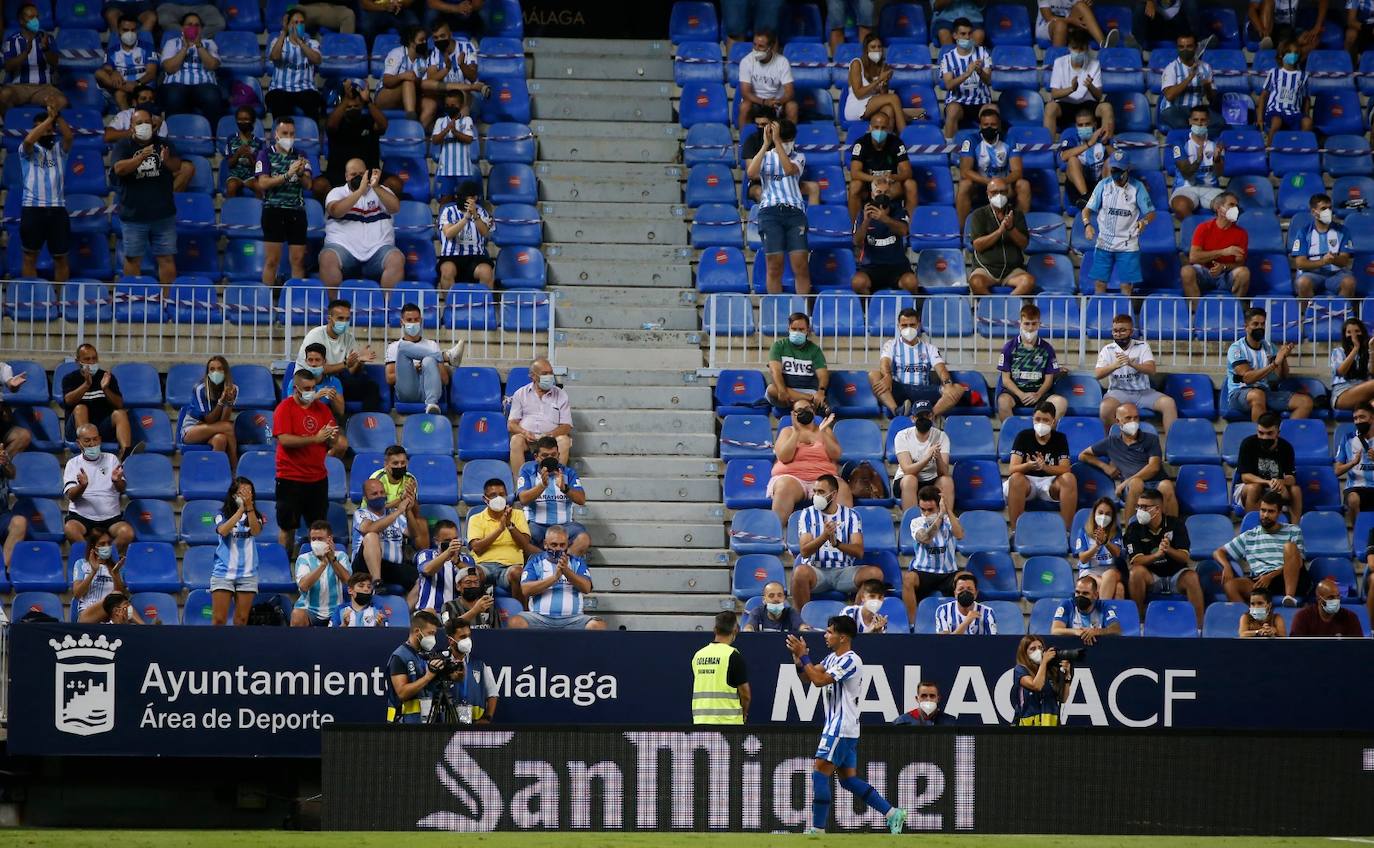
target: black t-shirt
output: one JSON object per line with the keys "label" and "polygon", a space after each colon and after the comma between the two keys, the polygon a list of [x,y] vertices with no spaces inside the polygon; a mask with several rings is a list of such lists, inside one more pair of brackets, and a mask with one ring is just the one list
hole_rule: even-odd
{"label": "black t-shirt", "polygon": [[747,667],[740,651],[736,650],[731,653],[728,663],[726,681],[729,687],[738,687],[748,682]]}
{"label": "black t-shirt", "polygon": [[[100,386],[106,372],[102,369],[97,369],[91,376],[91,385],[79,402],[87,406],[89,420],[93,423],[99,423],[108,419],[115,408],[106,396],[106,391]],[[81,372],[79,368],[65,375],[62,382],[61,391],[64,396],[79,387],[83,381]],[[121,394],[117,378],[111,373],[110,378],[110,388],[117,394]],[[69,415],[74,405],[66,404],[64,400],[63,407]]]}
{"label": "black t-shirt", "polygon": [[[471,629],[497,629],[501,627],[498,608],[494,604],[486,612],[478,614],[470,622]],[[467,604],[460,598],[454,598],[445,603],[443,610],[444,620],[454,617],[459,617],[465,614],[471,609],[471,605]]]}
{"label": "black t-shirt", "polygon": [[121,220],[142,223],[156,221],[175,216],[176,210],[173,194],[173,171],[162,161],[162,152],[165,148],[170,155],[174,150],[171,145],[155,137],[146,143],[130,138],[117,142],[112,151],[112,163],[129,159],[137,151],[145,147],[152,147],[155,151],[146,157],[132,174],[122,177],[115,177],[120,186]]}
{"label": "black t-shirt", "polygon": [[[1136,521],[1131,522],[1127,528],[1123,539],[1128,564],[1137,554],[1150,554],[1158,550],[1161,539],[1167,535],[1173,548],[1177,550],[1190,550],[1191,543],[1184,523],[1175,517],[1163,516],[1158,531],[1152,531],[1148,526]],[[1146,567],[1154,574],[1164,577],[1171,576],[1189,566],[1186,559],[1180,563],[1173,560],[1163,554],[1146,563]]]}
{"label": "black t-shirt", "polygon": [[865,173],[876,175],[884,173],[895,174],[901,162],[906,161],[907,155],[905,146],[895,134],[890,132],[881,147],[875,144],[870,134],[866,134],[856,141],[851,152],[852,157],[860,162]]}
{"label": "black t-shirt", "polygon": [[1272,450],[1267,448],[1264,441],[1255,436],[1250,436],[1243,440],[1239,449],[1237,469],[1237,476],[1247,473],[1260,476],[1267,480],[1271,480],[1295,473],[1296,466],[1294,449],[1288,441],[1280,437]]}
{"label": "black t-shirt", "polygon": [[[864,267],[879,266],[910,266],[906,252],[906,240],[881,221],[864,222],[861,216],[857,225],[865,227],[863,246],[859,264]],[[890,201],[887,210],[888,216],[897,221],[908,222],[908,216],[903,204],[896,201]]]}
{"label": "black t-shirt", "polygon": [[[1021,455],[1024,460],[1033,460],[1039,455],[1047,466],[1059,465],[1069,460],[1069,448],[1067,438],[1062,432],[1055,430],[1050,433],[1046,444],[1040,444],[1033,430],[1029,428],[1018,433],[1013,443],[1012,453]],[[1053,476],[1048,472],[1031,469],[1024,472],[1027,476]]]}
{"label": "black t-shirt", "polygon": [[366,108],[355,113],[346,111],[337,129],[327,131],[329,150],[329,166],[326,173],[341,177],[348,159],[360,158],[368,169],[380,167],[380,134],[377,130],[374,119]]}

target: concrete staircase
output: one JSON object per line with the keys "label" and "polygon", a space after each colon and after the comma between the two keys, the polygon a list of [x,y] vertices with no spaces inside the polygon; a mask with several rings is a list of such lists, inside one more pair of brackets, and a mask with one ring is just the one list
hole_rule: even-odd
{"label": "concrete staircase", "polygon": [[559,333],[557,362],[574,409],[574,464],[582,478],[589,502],[575,517],[591,531],[596,612],[613,626],[634,629],[707,629],[717,611],[732,606],[710,385],[695,378],[703,363],[678,160],[681,130],[671,119],[672,63],[667,43],[538,38],[526,40],[533,55],[532,93],[546,253]]}

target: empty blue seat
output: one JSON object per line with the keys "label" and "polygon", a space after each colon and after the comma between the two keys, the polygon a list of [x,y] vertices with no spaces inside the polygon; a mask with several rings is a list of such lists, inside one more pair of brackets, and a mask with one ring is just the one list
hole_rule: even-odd
{"label": "empty blue seat", "polygon": [[217,545],[219,540],[216,524],[214,519],[222,507],[223,501],[214,499],[188,500],[181,510],[181,527],[179,538],[189,545]]}
{"label": "empty blue seat", "polygon": [[42,613],[60,621],[64,618],[64,604],[53,592],[43,591],[30,591],[17,593],[11,606],[9,620],[13,622],[19,621],[32,612]]}
{"label": "empty blue seat", "polygon": [[1209,376],[1204,374],[1188,373],[1174,373],[1166,376],[1163,387],[1163,392],[1171,397],[1176,403],[1180,417],[1187,418],[1198,418],[1211,421],[1216,418],[1215,388]]}
{"label": "empty blue seat", "polygon": [[1024,557],[1045,556],[1063,556],[1067,551],[1066,532],[1062,521],[1057,514],[1045,512],[1026,512],[1018,518],[1015,530],[1016,552]]}
{"label": "empty blue seat", "polygon": [[1264,153],[1265,145],[1264,137],[1257,131],[1252,129],[1227,129],[1221,135],[1219,140],[1226,150],[1225,170],[1228,176],[1255,175],[1267,176],[1271,169]]}
{"label": "empty blue seat", "polygon": [[1091,374],[1067,374],[1060,377],[1053,385],[1052,392],[1065,398],[1068,402],[1068,415],[1093,417],[1098,414],[1102,401],[1101,384]]}
{"label": "empty blue seat", "polygon": [[680,86],[690,83],[720,83],[724,77],[724,70],[719,41],[688,41],[680,43],[674,57],[674,81]]}
{"label": "empty blue seat", "polygon": [[128,549],[124,577],[130,589],[135,592],[155,591],[160,592],[176,592],[181,590],[181,581],[178,575],[175,551],[169,542],[141,541],[133,542]]}
{"label": "empty blue seat", "polygon": [[733,165],[737,160],[733,138],[729,127],[725,124],[713,123],[698,123],[689,129],[683,144],[684,164],[689,167],[703,163],[716,163]]}
{"label": "empty blue seat", "polygon": [[701,249],[716,247],[732,247],[741,250],[744,246],[741,228],[742,221],[733,202],[728,204],[716,203],[707,203],[699,207],[691,226],[691,246]]}
{"label": "empty blue seat", "polygon": [[9,510],[14,515],[24,516],[28,523],[27,540],[61,542],[65,540],[63,513],[57,500],[53,498],[32,498],[26,497],[17,499]]}
{"label": "empty blue seat", "polygon": [[1035,89],[1039,87],[1038,73],[1039,65],[1034,48],[1029,45],[1004,43],[994,46],[991,52],[991,62],[995,70],[991,84],[992,88],[997,91],[1008,89]]}
{"label": "empty blue seat", "polygon": [[1296,470],[1296,484],[1302,489],[1304,518],[1313,511],[1323,511],[1340,512],[1343,508],[1340,485],[1331,466],[1307,466],[1299,465]]}
{"label": "empty blue seat", "polygon": [[499,328],[500,320],[492,294],[489,290],[479,284],[456,284],[448,292],[444,301],[441,320],[442,326],[451,331],[462,330],[474,330],[491,331]]}
{"label": "empty blue seat", "polygon": [[495,269],[495,275],[505,289],[541,290],[545,287],[547,280],[547,271],[544,256],[538,248],[526,246],[504,248],[498,256]]}
{"label": "empty blue seat", "polygon": [[407,416],[402,426],[401,444],[411,454],[435,454],[452,455],[454,446],[452,425],[443,415],[423,414],[412,414]]}
{"label": "empty blue seat", "polygon": [[1179,467],[1176,482],[1176,491],[1181,513],[1185,515],[1204,513],[1222,515],[1228,514],[1230,504],[1226,480],[1220,467],[1213,465],[1190,464]]}
{"label": "empty blue seat", "polygon": [[497,122],[491,124],[482,140],[484,147],[484,158],[491,164],[512,163],[532,165],[536,158],[536,142],[528,125],[524,123],[508,122]]}
{"label": "empty blue seat", "polygon": [[1001,512],[974,510],[969,510],[959,516],[965,531],[965,538],[956,542],[956,549],[967,556],[980,551],[1008,553],[1009,549],[1006,519]]}
{"label": "empty blue seat", "polygon": [[[132,498],[149,498],[165,500],[174,499],[177,495],[171,462],[166,456],[145,453],[128,457],[123,463],[127,486],[125,493]],[[220,497],[227,489],[227,481],[215,495]]]}
{"label": "empty blue seat", "polygon": [[781,553],[783,549],[783,538],[782,529],[775,514],[771,510],[764,508],[745,509],[735,513],[731,523],[730,538],[730,549],[739,554],[774,554]]}
{"label": "empty blue seat", "polygon": [[226,455],[217,451],[198,451],[183,454],[180,478],[181,494],[186,500],[223,498],[229,487],[232,477]]}
{"label": "empty blue seat", "polygon": [[812,314],[813,331],[822,339],[833,336],[861,336],[865,334],[864,307],[858,296],[851,291],[823,291],[816,296]]}
{"label": "empty blue seat", "polygon": [[1114,47],[1102,49],[1097,56],[1101,67],[1101,86],[1103,91],[1111,93],[1127,93],[1143,91],[1145,83],[1144,65],[1140,51],[1132,47]]}
{"label": "empty blue seat", "polygon": [[728,415],[722,418],[720,441],[720,459],[727,461],[741,458],[767,460],[772,457],[771,420],[765,412],[760,414]]}
{"label": "empty blue seat", "polygon": [[61,593],[70,591],[70,586],[66,583],[64,566],[58,544],[54,542],[24,541],[15,546],[12,560],[8,564],[10,580],[16,592],[46,592]]}
{"label": "empty blue seat", "polygon": [[1067,598],[1072,596],[1074,589],[1074,573],[1068,562],[1059,556],[1032,556],[1024,563],[1022,571],[1022,583],[1023,593],[1026,599],[1034,601],[1050,598]]}
{"label": "empty blue seat", "polygon": [[543,332],[548,329],[552,308],[550,297],[542,292],[516,291],[507,293],[502,297],[500,313],[500,328],[506,332],[521,332],[528,333]]}
{"label": "empty blue seat", "polygon": [[421,454],[410,457],[408,468],[416,478],[419,498],[422,503],[445,504],[455,504],[459,498],[458,472],[453,457],[448,455]]}
{"label": "empty blue seat", "polygon": [[[1351,544],[1347,534],[1345,521],[1338,512],[1330,511],[1310,511],[1304,491],[1304,512],[1300,521],[1300,527],[1302,531],[1304,552],[1307,557],[1333,557],[1342,558],[1348,562],[1352,555]],[[1362,547],[1366,540],[1356,539],[1357,547]]]}
{"label": "empty blue seat", "polygon": [[950,459],[954,462],[973,459],[995,460],[997,456],[995,440],[990,420],[982,417],[962,415],[958,416],[951,415],[945,420],[943,429],[950,438]]}
{"label": "empty blue seat", "polygon": [[807,207],[807,216],[809,228],[808,242],[812,248],[839,247],[848,247],[852,245],[852,225],[846,207],[820,205]]}
{"label": "empty blue seat", "polygon": [[825,630],[828,626],[827,621],[831,618],[840,615],[844,606],[843,602],[832,600],[812,600],[805,605],[801,612],[802,621],[805,626],[815,630]]}
{"label": "empty blue seat", "polygon": [[1357,578],[1350,557],[1318,557],[1312,560],[1309,569],[1312,582],[1316,584],[1326,579],[1334,580],[1341,594],[1344,598],[1355,599],[1361,597],[1360,582]]}
{"label": "empty blue seat", "polygon": [[1017,5],[993,5],[987,7],[984,16],[984,29],[990,42],[994,45],[1031,45],[1033,32],[1028,12],[1025,7]]}
{"label": "empty blue seat", "polygon": [[831,370],[827,396],[831,410],[840,417],[876,417],[879,413],[879,408],[868,382],[866,371],[839,371]]}
{"label": "empty blue seat", "polygon": [[672,43],[677,44],[696,41],[717,42],[719,38],[718,24],[715,9],[712,3],[695,0],[677,0],[672,7],[669,23],[669,33]]}
{"label": "empty blue seat", "polygon": [[1172,465],[1194,464],[1220,464],[1221,458],[1217,445],[1216,435],[1211,421],[1199,418],[1180,418],[1169,428],[1165,459]]}
{"label": "empty blue seat", "polygon": [[1316,419],[1288,419],[1281,422],[1280,429],[1280,436],[1292,445],[1297,465],[1331,465],[1332,458],[1324,422]]}
{"label": "empty blue seat", "polygon": [[730,112],[730,103],[723,85],[718,83],[707,83],[693,82],[683,86],[679,103],[679,117],[681,126],[689,129],[701,123],[722,124],[732,124]]}
{"label": "empty blue seat", "polygon": [[521,163],[503,163],[492,167],[488,181],[488,197],[493,204],[523,203],[532,205],[538,203],[538,182],[533,170],[529,165]]}
{"label": "empty blue seat", "polygon": [[136,499],[130,501],[123,514],[123,518],[133,529],[136,538],[143,541],[155,541],[172,543],[177,540],[176,524],[170,504],[165,501],[146,499]]}
{"label": "empty blue seat", "polygon": [[910,212],[910,234],[909,238],[912,248],[918,251],[930,248],[962,248],[962,242],[956,213],[953,206],[921,206]]}
{"label": "empty blue seat", "polygon": [[1180,638],[1192,638],[1198,636],[1196,614],[1192,606],[1185,601],[1169,600],[1153,600],[1147,605],[1143,632],[1146,637]]}
{"label": "empty blue seat", "polygon": [[498,370],[488,367],[470,367],[455,368],[450,379],[452,411],[460,413],[471,411],[498,411],[502,408],[501,379]]}
{"label": "empty blue seat", "polygon": [[1248,602],[1216,602],[1207,606],[1204,615],[1202,634],[1203,638],[1239,638],[1239,624],[1241,617],[1248,612]]}
{"label": "empty blue seat", "polygon": [[154,366],[144,363],[120,363],[109,369],[119,384],[120,391],[126,406],[138,407],[163,406],[163,394],[159,376]]}
{"label": "empty blue seat", "polygon": [[883,437],[874,421],[863,419],[841,419],[834,424],[834,432],[842,451],[842,460],[846,462],[853,461],[858,462],[869,460],[880,470],[883,459]]}
{"label": "empty blue seat", "polygon": [[506,485],[508,497],[514,498],[515,489],[508,462],[504,460],[480,459],[465,463],[462,476],[461,497],[462,502],[470,506],[478,506],[484,503],[483,489],[487,480],[499,479]]}
{"label": "empty blue seat", "polygon": [[212,607],[211,594],[208,588],[203,589],[198,588],[192,590],[188,595],[183,606],[181,624],[186,625],[207,626],[212,624]]}
{"label": "empty blue seat", "polygon": [[204,116],[196,114],[174,114],[166,116],[165,123],[168,132],[167,139],[174,144],[178,153],[208,157],[215,155],[213,132],[208,119]]}
{"label": "empty blue seat", "polygon": [[458,423],[457,433],[458,455],[464,462],[480,459],[504,459],[510,456],[510,436],[506,428],[506,421],[503,413],[491,411],[471,411],[463,414]]}
{"label": "empty blue seat", "polygon": [[394,424],[387,414],[365,412],[350,416],[347,423],[346,432],[350,447],[357,453],[368,452],[380,453],[396,442],[396,433]]}
{"label": "empty blue seat", "polygon": [[257,32],[233,28],[217,33],[214,39],[222,69],[240,77],[258,77],[264,74],[266,70],[263,54],[258,42]]}
{"label": "empty blue seat", "polygon": [[379,452],[357,452],[349,469],[348,492],[348,498],[356,503],[363,503],[363,486],[368,477],[384,466],[384,455]]}
{"label": "empty blue seat", "polygon": [[[166,591],[138,591],[129,599],[133,610],[146,624],[179,624],[180,620],[176,599]],[[180,587],[175,590],[168,591],[178,591]]]}
{"label": "empty blue seat", "polygon": [[528,123],[531,119],[531,102],[527,83],[524,79],[510,78],[490,80],[491,93],[482,100],[481,117],[487,123],[503,122]]}
{"label": "empty blue seat", "polygon": [[724,481],[724,503],[728,509],[769,508],[772,500],[765,494],[768,483],[771,478],[772,460],[737,459],[727,463]]}
{"label": "empty blue seat", "polygon": [[738,247],[715,247],[703,251],[697,267],[696,280],[697,290],[703,293],[727,292],[732,293],[748,293],[750,289],[749,277],[742,253]]}
{"label": "empty blue seat", "polygon": [[[1326,141],[1326,150],[1323,154],[1322,169],[1334,177],[1349,176],[1367,176],[1374,175],[1374,157],[1371,157],[1369,141],[1362,136],[1353,134],[1338,134],[1329,136]],[[1346,199],[1337,197],[1333,189],[1333,205],[1339,205]]]}
{"label": "empty blue seat", "polygon": [[999,511],[1005,508],[1005,501],[1002,490],[1001,479],[996,462],[991,460],[963,460],[956,463],[952,471],[955,490],[955,508],[959,510],[986,510]]}
{"label": "empty blue seat", "polygon": [[239,364],[231,366],[231,374],[238,391],[236,406],[240,409],[274,409],[279,401],[275,381],[270,371],[264,366],[252,364]]}
{"label": "empty blue seat", "polygon": [[766,386],[763,376],[760,372],[752,370],[734,370],[728,369],[721,372],[717,379],[714,396],[717,414],[722,416],[736,414],[756,412],[769,406],[765,396]]}

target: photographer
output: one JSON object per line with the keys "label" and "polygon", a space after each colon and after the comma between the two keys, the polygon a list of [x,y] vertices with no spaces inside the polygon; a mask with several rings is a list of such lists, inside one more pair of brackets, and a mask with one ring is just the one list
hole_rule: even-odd
{"label": "photographer", "polygon": [[387,693],[387,722],[392,723],[419,724],[428,712],[428,690],[437,673],[445,664],[442,658],[433,656],[439,624],[438,618],[430,611],[419,611],[413,615],[408,639],[391,654],[387,664],[387,672],[391,685]]}
{"label": "photographer", "polygon": [[433,546],[417,553],[415,559],[418,578],[407,599],[412,610],[428,610],[438,614],[447,604],[457,597],[461,590],[460,578],[475,564],[470,554],[458,539],[458,527],[453,521],[443,519],[435,522],[432,532]]}
{"label": "photographer", "polygon": [[444,626],[448,642],[447,648],[441,655],[444,665],[437,674],[432,688],[433,700],[427,715],[428,723],[463,724],[488,724],[494,719],[497,701],[497,692],[494,679],[484,664],[472,656],[473,643],[470,626],[460,618],[450,618]]}
{"label": "photographer", "polygon": [[455,594],[442,608],[441,618],[446,624],[455,620],[461,620],[473,629],[497,629],[501,627],[501,618],[493,596],[493,588],[486,584],[483,571],[475,566],[463,569],[460,574]]}
{"label": "photographer", "polygon": [[860,249],[859,266],[851,281],[851,287],[858,295],[868,295],[881,290],[900,289],[913,294],[919,291],[918,281],[907,257],[906,240],[909,232],[908,213],[900,201],[890,196],[893,184],[891,175],[884,174],[874,177],[872,184],[872,197],[865,205],[855,227],[853,244]]}
{"label": "photographer", "polygon": [[1042,637],[1027,634],[1020,642],[1017,649],[1014,676],[1018,684],[1013,693],[1014,724],[1018,726],[1054,727],[1059,725],[1060,706],[1066,698],[1072,675],[1072,664],[1066,659],[1057,659],[1059,653],[1053,648],[1045,648]]}

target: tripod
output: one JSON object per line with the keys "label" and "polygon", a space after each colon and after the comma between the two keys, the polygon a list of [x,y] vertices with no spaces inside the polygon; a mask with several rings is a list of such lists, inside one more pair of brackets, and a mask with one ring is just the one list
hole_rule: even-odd
{"label": "tripod", "polygon": [[462,709],[467,711],[468,721],[463,721],[460,715],[460,707],[454,703],[448,685],[442,685],[431,702],[431,710],[426,720],[426,724],[471,724],[471,707],[462,704]]}

